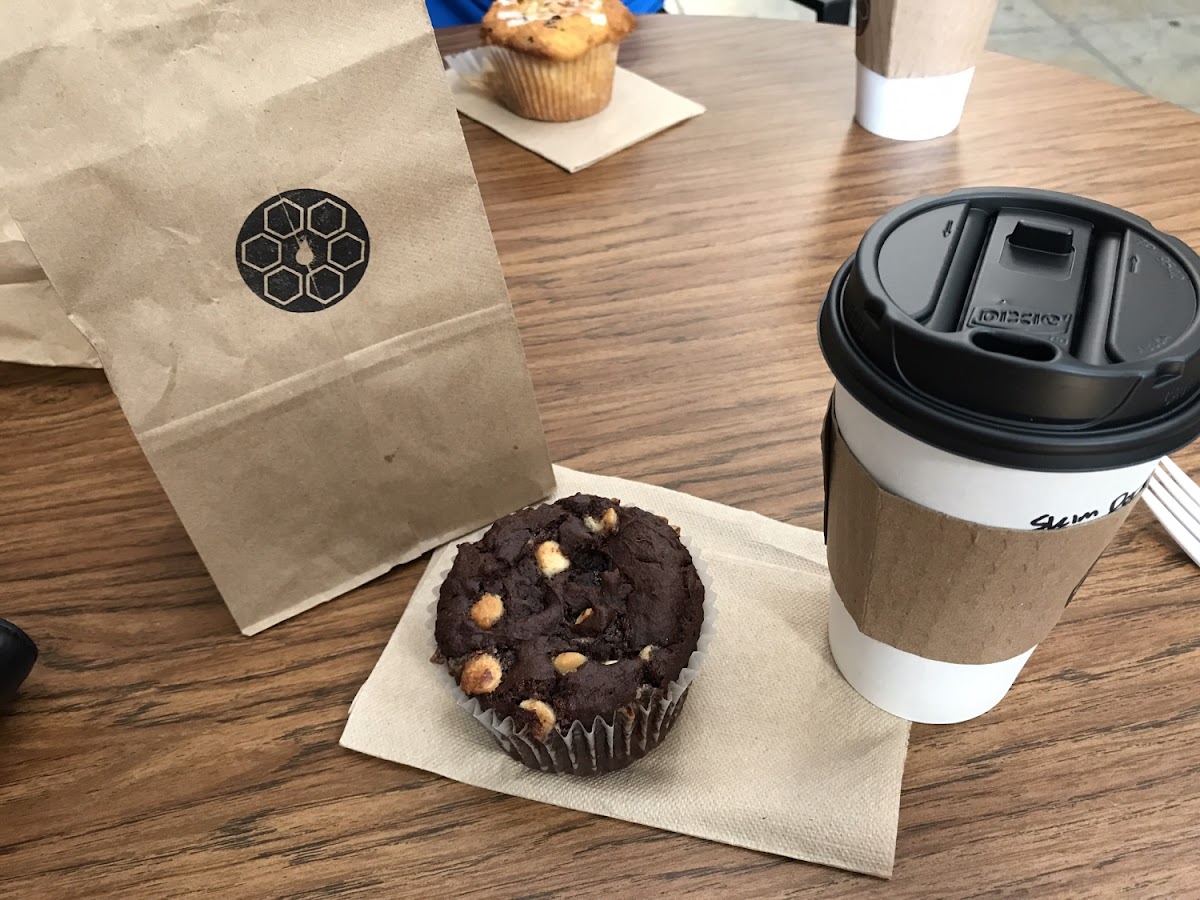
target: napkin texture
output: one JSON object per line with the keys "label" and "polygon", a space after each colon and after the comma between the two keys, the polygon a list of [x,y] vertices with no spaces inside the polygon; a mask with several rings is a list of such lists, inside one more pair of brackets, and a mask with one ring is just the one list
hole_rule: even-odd
{"label": "napkin texture", "polygon": [[664,515],[683,530],[707,562],[719,615],[709,652],[678,721],[662,745],[627,769],[590,779],[534,773],[506,755],[483,727],[454,702],[439,679],[443,668],[431,664],[434,609],[441,578],[457,550],[452,544],[437,550],[376,667],[354,701],[341,742],[347,748],[504,793],[757,850],[883,877],[891,875],[909,724],[874,707],[855,692],[839,675],[827,645],[828,576],[822,534],[658,487],[556,467],[557,498],[579,492],[611,497]]}
{"label": "napkin texture", "polygon": [[705,112],[706,108],[621,67],[616,68],[611,104],[598,114],[578,121],[559,123],[533,121],[513,114],[478,86],[479,76],[488,66],[487,57],[494,48],[483,47],[446,57],[447,76],[455,105],[460,112],[571,173],[576,172],[681,122]]}

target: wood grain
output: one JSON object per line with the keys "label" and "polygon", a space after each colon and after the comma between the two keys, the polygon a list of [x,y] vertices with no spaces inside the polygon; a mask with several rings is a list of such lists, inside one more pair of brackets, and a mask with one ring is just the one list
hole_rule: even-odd
{"label": "wood grain", "polygon": [[[350,700],[379,655],[423,567],[419,562],[250,640],[239,636],[129,432],[101,373],[0,366],[1,611],[39,639],[43,658],[0,730],[0,876],[6,897],[530,896],[675,895],[838,897],[1200,896],[1200,699],[1200,610],[1195,569],[1139,508],[1000,708],[963,727],[914,727],[902,805],[895,879],[887,883],[493,794],[341,750],[336,744]],[[572,467],[653,482],[813,528],[820,525],[818,431],[831,378],[816,347],[815,315],[831,275],[873,219],[909,196],[967,185],[1012,184],[1076,191],[1135,211],[1200,246],[1200,214],[1194,200],[1200,119],[1159,102],[1047,67],[990,54],[981,64],[964,123],[955,137],[925,144],[886,143],[852,126],[852,31],[797,23],[652,17],[622,49],[622,64],[708,106],[708,114],[571,177],[471,122],[463,122],[517,313],[554,458]],[[470,31],[442,36],[447,50],[470,45]],[[1200,452],[1192,448],[1179,461],[1200,471]]]}

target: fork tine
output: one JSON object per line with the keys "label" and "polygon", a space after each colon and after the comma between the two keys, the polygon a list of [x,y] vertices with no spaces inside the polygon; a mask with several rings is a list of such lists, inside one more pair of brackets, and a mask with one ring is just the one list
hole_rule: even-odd
{"label": "fork tine", "polygon": [[1200,544],[1173,514],[1168,511],[1152,489],[1143,494],[1143,499],[1165,529],[1196,565],[1200,566]]}
{"label": "fork tine", "polygon": [[1163,457],[1160,461],[1160,468],[1168,474],[1172,480],[1185,491],[1194,503],[1196,508],[1200,509],[1200,488],[1170,457]]}
{"label": "fork tine", "polygon": [[1189,494],[1171,478],[1157,470],[1152,474],[1151,485],[1157,487],[1159,496],[1188,529],[1200,539],[1200,505],[1193,501]]}

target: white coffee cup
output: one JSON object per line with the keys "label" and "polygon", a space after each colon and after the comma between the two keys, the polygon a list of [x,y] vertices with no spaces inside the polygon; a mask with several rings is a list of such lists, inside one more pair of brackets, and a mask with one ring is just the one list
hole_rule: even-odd
{"label": "white coffee cup", "polygon": [[[937,519],[942,535],[971,537],[948,555],[933,543],[905,545],[903,558],[889,557],[899,537],[874,529],[878,520],[856,494],[838,496],[834,478],[827,521],[831,568],[847,597],[831,591],[829,635],[834,658],[846,679],[867,699],[891,713],[924,723],[954,723],[981,715],[1002,700],[1071,591],[1082,579],[1161,459],[1200,436],[1200,255],[1129,212],[1075,196],[1020,188],[974,188],[910,201],[880,218],[834,277],[819,314],[819,342],[836,380],[833,412],[844,444],[879,488],[951,520]],[[1032,559],[992,552],[1007,541],[976,526],[1032,532],[1069,530],[1086,522],[1090,527],[1065,543],[1085,552]],[[1042,540],[1023,535],[1009,545],[1039,545]],[[1017,593],[996,586],[1024,579]],[[978,593],[955,585],[979,583]]]}
{"label": "white coffee cup", "polygon": [[[1091,511],[1114,512],[1136,497],[1156,466],[1156,460],[1106,471],[1046,472],[1002,467],[955,455],[908,436],[875,416],[838,383],[835,389],[835,410],[843,441],[882,488],[919,505],[957,518],[993,527],[1035,531],[1047,516],[1070,528],[1072,516],[1092,522]],[[1002,662],[968,665],[928,659],[887,645],[861,632],[831,584],[829,638],[835,661],[846,680],[864,697],[889,713],[917,722],[936,724],[956,723],[980,716],[995,706],[1005,696],[1035,647]]]}
{"label": "white coffee cup", "polygon": [[858,8],[856,119],[864,128],[883,137],[904,141],[926,140],[946,135],[958,127],[973,78],[977,57],[982,53],[997,0],[860,0]]}

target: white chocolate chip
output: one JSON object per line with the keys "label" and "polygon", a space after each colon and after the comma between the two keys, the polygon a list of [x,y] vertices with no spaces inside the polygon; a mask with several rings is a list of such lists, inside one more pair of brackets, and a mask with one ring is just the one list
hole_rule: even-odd
{"label": "white chocolate chip", "polygon": [[618,528],[619,520],[615,507],[609,507],[599,520],[591,516],[584,517],[583,521],[586,527],[594,533],[610,534],[615,532]]}
{"label": "white chocolate chip", "polygon": [[583,654],[576,652],[565,652],[559,654],[554,657],[553,662],[554,667],[559,674],[565,675],[575,671],[585,664],[588,660]]}
{"label": "white chocolate chip", "polygon": [[560,545],[555,541],[546,541],[539,545],[535,551],[535,555],[538,567],[542,573],[548,577],[552,577],[568,569],[571,563],[562,552]]}
{"label": "white chocolate chip", "polygon": [[480,628],[489,629],[500,619],[504,611],[504,606],[502,600],[497,594],[485,593],[471,607],[469,613],[470,617]]}
{"label": "white chocolate chip", "polygon": [[519,704],[520,708],[533,714],[537,720],[533,728],[533,735],[537,740],[544,741],[556,723],[556,716],[552,708],[541,700],[527,699]]}
{"label": "white chocolate chip", "polygon": [[574,624],[579,625],[581,624],[593,615],[594,610],[590,607],[583,610],[576,619]]}
{"label": "white chocolate chip", "polygon": [[644,661],[649,661],[654,649],[655,649],[653,645],[647,645],[639,652],[639,658]]}
{"label": "white chocolate chip", "polygon": [[474,656],[464,665],[460,679],[460,687],[466,694],[473,695],[491,693],[499,686],[502,676],[502,668],[498,659],[490,654],[481,653]]}

